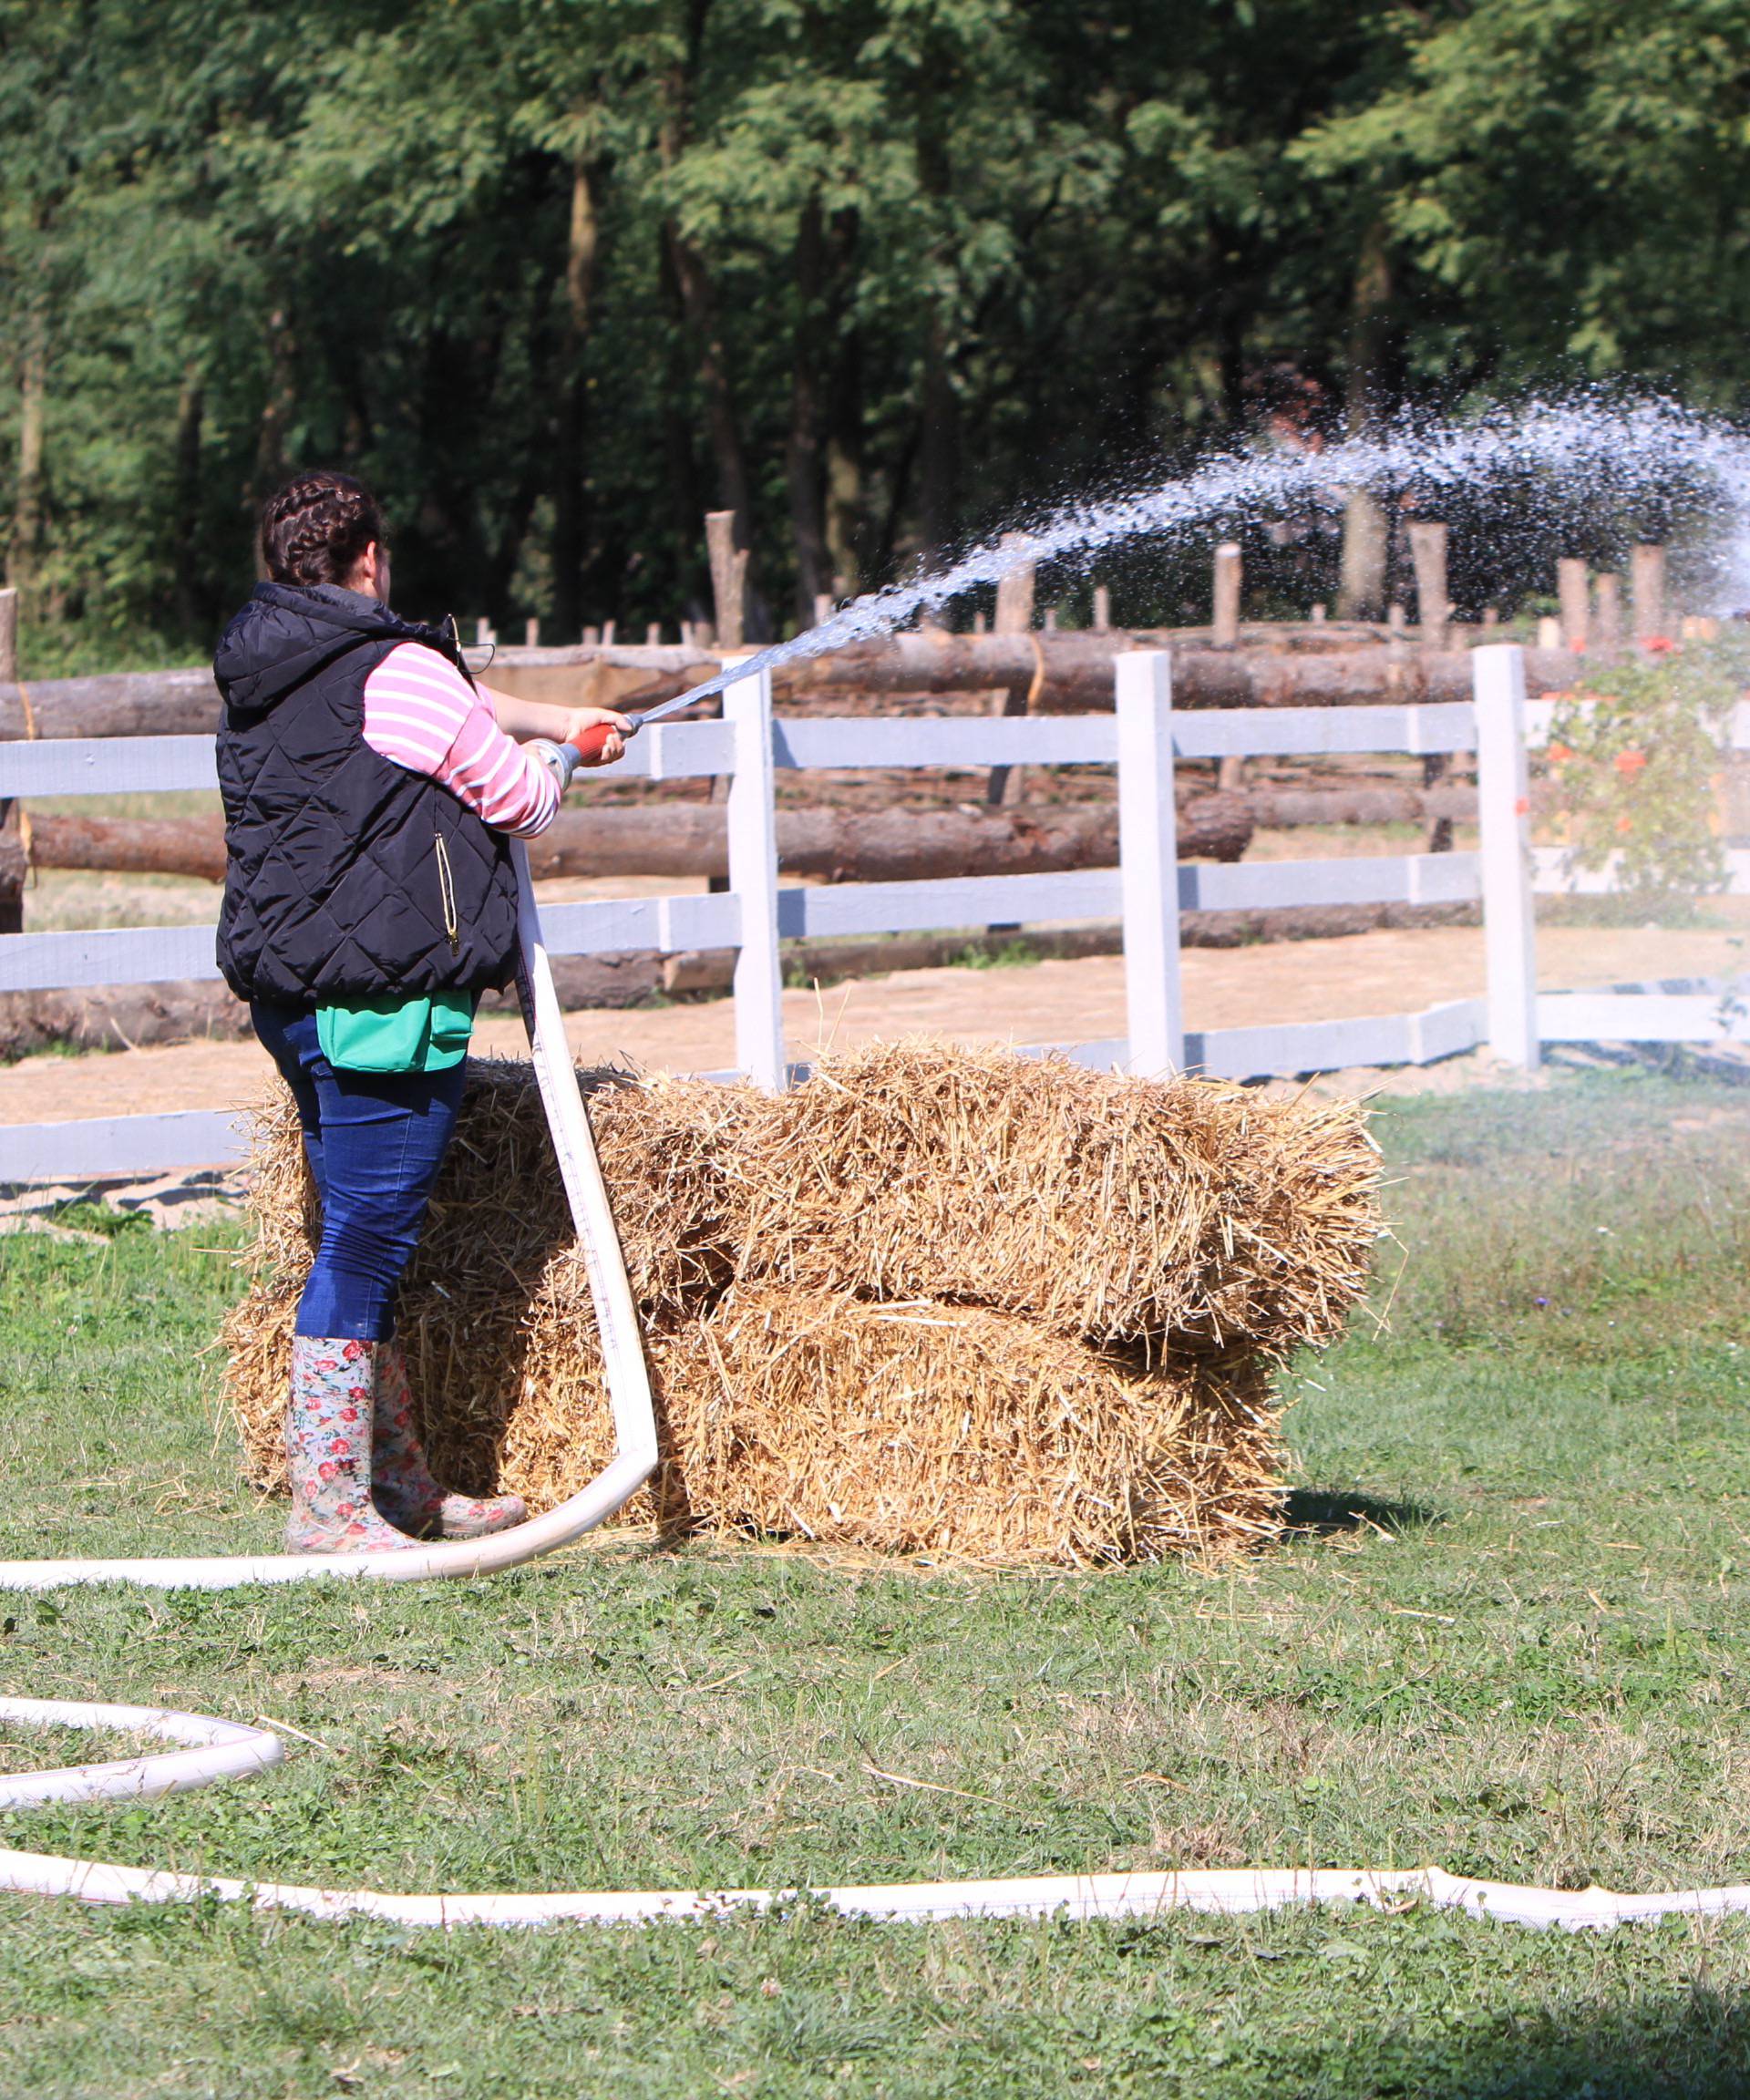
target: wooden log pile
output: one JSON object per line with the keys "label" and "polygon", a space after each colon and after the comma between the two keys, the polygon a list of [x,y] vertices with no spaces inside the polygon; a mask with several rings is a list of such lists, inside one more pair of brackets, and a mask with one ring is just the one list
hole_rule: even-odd
{"label": "wooden log pile", "polygon": [[[1091,632],[975,635],[925,629],[779,665],[773,674],[779,705],[828,702],[854,695],[873,698],[1004,692],[1030,699],[1035,713],[1097,712],[1113,705],[1115,655],[1153,642],[1151,635]],[[1459,701],[1470,696],[1469,651],[1366,645],[1333,649],[1176,648],[1173,667],[1175,704],[1186,707],[1270,707]],[[15,681],[0,683],[0,741],[26,737],[101,737],[212,732],[218,704],[209,672],[197,669],[94,676],[32,684],[26,701]],[[672,698],[715,670],[718,661],[694,649],[601,647],[563,651],[511,652],[497,675],[517,686],[534,673],[566,674],[578,698],[582,674],[592,666],[614,674],[612,705],[635,709]],[[1533,695],[1570,685],[1575,664],[1570,653],[1553,649],[1527,651],[1528,688]]]}

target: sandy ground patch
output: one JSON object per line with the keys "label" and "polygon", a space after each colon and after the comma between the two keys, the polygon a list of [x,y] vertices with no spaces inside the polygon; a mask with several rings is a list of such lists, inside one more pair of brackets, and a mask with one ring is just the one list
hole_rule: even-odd
{"label": "sandy ground patch", "polygon": [[[786,1023],[792,1054],[803,1057],[824,1042],[844,1045],[923,1030],[971,1041],[1024,1045],[1109,1038],[1126,1032],[1123,962],[1116,957],[1008,968],[923,970],[785,996]],[[1483,991],[1483,934],[1474,928],[1382,931],[1335,940],[1187,952],[1183,962],[1187,1017],[1193,1027],[1210,1028],[1397,1013]],[[0,1125],[242,1105],[259,1092],[269,1069],[263,1054],[251,1044],[201,1042],[130,1052],[31,1058],[0,1070]],[[1664,977],[1734,974],[1745,966],[1745,936],[1724,930],[1549,928],[1539,934],[1539,983],[1551,990]],[[582,1012],[568,1017],[571,1038],[582,1062],[624,1060],[650,1068],[712,1070],[734,1064],[734,1014],[727,999],[629,1012]],[[497,1015],[481,1024],[479,1045],[488,1054],[518,1055],[524,1045],[519,1022]],[[1453,1084],[1431,1072],[1418,1084]]]}

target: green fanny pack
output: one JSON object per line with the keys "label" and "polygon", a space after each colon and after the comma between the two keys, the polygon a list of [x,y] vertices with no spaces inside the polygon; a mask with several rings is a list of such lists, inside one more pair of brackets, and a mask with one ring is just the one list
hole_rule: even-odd
{"label": "green fanny pack", "polygon": [[478,994],[461,992],[440,992],[427,997],[375,1002],[356,1006],[324,1004],[316,1008],[319,1045],[331,1066],[343,1070],[387,1074],[441,1070],[463,1061],[468,1049]]}

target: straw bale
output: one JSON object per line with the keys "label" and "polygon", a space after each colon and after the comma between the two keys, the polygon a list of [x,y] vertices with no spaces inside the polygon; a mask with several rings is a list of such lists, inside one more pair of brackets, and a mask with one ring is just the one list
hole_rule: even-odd
{"label": "straw bale", "polygon": [[806,1086],[746,1103],[746,1132],[732,1180],[738,1274],[888,1299],[926,1296],[980,1303],[1023,1314],[1070,1335],[1156,1346],[1248,1344],[1273,1357],[1332,1342],[1365,1288],[1377,1236],[1379,1159],[1358,1104],[1273,1099],[1244,1087],[1191,1079],[1156,1082],[1093,1074],[1068,1060],[914,1040],[876,1045],[823,1061]]}
{"label": "straw bale", "polygon": [[[907,1043],[828,1059],[807,1084],[775,1100],[744,1086],[586,1073],[592,1117],[644,1327],[664,1457],[657,1482],[623,1516],[683,1528],[788,1533],[838,1545],[1073,1565],[1214,1549],[1269,1536],[1280,1518],[1280,1463],[1269,1399],[1269,1368],[1295,1342],[1329,1340],[1362,1286],[1374,1238],[1377,1161],[1357,1110],[1280,1102],[1208,1083],[1106,1080],[1058,1061]],[[572,1493],[607,1461],[612,1432],[587,1287],[534,1084],[526,1065],[474,1065],[458,1131],[397,1313],[433,1464],[459,1488],[512,1488],[543,1508]],[[227,1397],[243,1433],[248,1477],[266,1489],[283,1487],[279,1441],[292,1326],[317,1222],[293,1116],[283,1096],[262,1113],[256,1161],[254,1286],[227,1322]]]}
{"label": "straw bale", "polygon": [[662,1382],[674,1477],[664,1484],[664,1518],[724,1531],[774,1532],[884,1551],[922,1551],[997,1564],[1096,1565],[1254,1544],[1281,1527],[1281,1461],[1263,1380],[1253,1364],[1148,1366],[984,1307],[887,1303],[770,1286],[738,1292],[664,1345]]}
{"label": "straw bale", "polygon": [[[661,1076],[643,1080],[622,1068],[605,1067],[580,1072],[635,1296],[648,1312],[680,1312],[706,1302],[727,1282],[734,1265],[722,1163],[753,1090]],[[513,1061],[471,1060],[456,1136],[440,1175],[408,1286],[427,1275],[454,1292],[493,1287],[508,1274],[531,1285],[554,1251],[571,1245],[573,1228],[530,1066]],[[277,1084],[257,1109],[251,1166],[255,1239],[244,1260],[252,1272],[303,1287],[318,1229],[317,1210],[291,1096]]]}
{"label": "straw bale", "polygon": [[[992,1565],[1094,1565],[1255,1546],[1281,1527],[1281,1458],[1266,1374],[1252,1358],[1146,1364],[1134,1354],[1097,1350],[1005,1313],[926,1302],[893,1305],[770,1286],[733,1290],[708,1312],[653,1332],[648,1342],[663,1457],[658,1477],[615,1521],[656,1522],[670,1536],[690,1531],[800,1537],[815,1543],[973,1560]],[[429,1413],[434,1461],[444,1477],[479,1490],[501,1486],[544,1509],[582,1488],[612,1456],[612,1421],[581,1262],[561,1258],[521,1322],[496,1323],[489,1336],[426,1293],[405,1328],[416,1392],[442,1399]],[[252,1348],[232,1389],[243,1407],[254,1478],[278,1487],[280,1408],[296,1296],[260,1294],[252,1303]]]}

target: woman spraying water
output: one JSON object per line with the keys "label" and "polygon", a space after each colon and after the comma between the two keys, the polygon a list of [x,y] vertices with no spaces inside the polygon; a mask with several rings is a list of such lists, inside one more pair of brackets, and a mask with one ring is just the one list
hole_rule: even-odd
{"label": "woman spraying water", "polygon": [[478,1538],[521,1521],[525,1507],[512,1495],[482,1500],[448,1493],[433,1479],[415,1435],[404,1357],[394,1341],[395,1300],[456,1121],[478,996],[511,981],[517,960],[517,893],[508,839],[540,833],[559,810],[561,779],[521,737],[590,747],[592,765],[619,757],[625,719],[604,710],[540,706],[475,685],[452,630],[415,624],[389,610],[390,569],[384,520],[372,495],[349,476],[317,471],[294,478],[264,506],[261,541],[268,574],[224,632],[214,671],[225,708],[217,741],[229,861],[217,942],[220,967],[293,1095],[322,1209],[322,1239],[297,1312],[285,1436],[293,1506],[285,1540],[289,1552],[379,1551],[405,1548],[412,1538]]}

